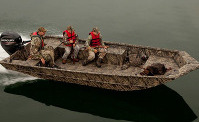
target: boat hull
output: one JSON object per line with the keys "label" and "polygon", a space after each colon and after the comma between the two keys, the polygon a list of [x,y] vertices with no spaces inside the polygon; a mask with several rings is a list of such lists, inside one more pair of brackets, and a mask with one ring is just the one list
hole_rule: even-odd
{"label": "boat hull", "polygon": [[39,67],[33,67],[20,65],[16,65],[5,63],[1,63],[6,69],[20,72],[36,77],[44,79],[59,81],[89,86],[101,88],[114,90],[121,91],[127,91],[140,90],[149,88],[154,87],[158,85],[163,84],[169,81],[174,80],[174,78],[165,78],[157,77],[159,78],[149,77],[145,77],[125,76],[117,76],[101,74],[93,74],[78,72],[68,71],[60,69],[49,68]]}

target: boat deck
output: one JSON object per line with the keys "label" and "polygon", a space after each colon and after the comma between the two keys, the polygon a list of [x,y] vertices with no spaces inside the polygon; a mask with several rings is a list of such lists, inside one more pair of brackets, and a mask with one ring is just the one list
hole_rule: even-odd
{"label": "boat deck", "polygon": [[[68,63],[64,64],[62,64],[62,60],[60,59],[58,59],[55,63],[63,69],[65,70],[77,72],[93,73],[96,74],[100,73],[101,74],[117,75],[126,76],[141,76],[140,73],[141,71],[142,73],[143,69],[139,67],[135,67],[131,66],[127,69],[125,70],[121,70],[121,66],[117,65],[103,64],[105,63],[103,63],[101,68],[97,68],[94,61],[86,66],[82,66],[82,61],[78,62],[77,61],[74,65],[72,61],[68,61]],[[144,68],[152,64],[153,63],[160,63],[164,62],[164,63],[167,68],[171,67],[173,69],[169,71],[165,74],[165,76],[172,75],[176,74],[179,68],[178,66],[172,58],[159,57],[155,56],[150,56],[146,63],[142,66]]]}
{"label": "boat deck", "polygon": [[[61,59],[57,59],[55,63],[62,69],[64,70],[76,72],[99,74],[117,75],[126,76],[141,76],[140,73],[141,71],[142,73],[143,69],[139,67],[135,67],[131,66],[127,69],[125,70],[121,70],[121,66],[117,65],[113,65],[102,63],[102,67],[101,68],[97,68],[95,64],[95,62],[92,62],[86,66],[82,66],[82,60],[78,61],[80,62],[75,62],[75,65],[69,58],[66,64],[62,64],[62,59],[60,58]],[[145,68],[153,63],[164,63],[167,68],[171,67],[173,69],[169,71],[163,76],[173,75],[177,74],[179,69],[178,65],[175,62],[172,58],[160,57],[151,55],[145,64],[142,66],[141,67]],[[28,60],[24,61],[18,60],[13,60],[12,63],[15,64],[27,66],[34,66],[39,62],[36,60]]]}
{"label": "boat deck", "polygon": [[[139,67],[135,67],[131,66],[127,69],[125,70],[121,70],[121,65],[113,65],[109,63],[107,64],[102,64],[102,66],[101,68],[97,68],[94,62],[91,63],[86,66],[82,66],[82,61],[74,63],[76,64],[74,65],[70,60],[68,63],[64,64],[62,64],[62,59],[60,58],[61,59],[57,59],[55,63],[63,69],[72,71],[77,72],[81,72],[97,74],[106,74],[113,75],[132,76],[141,76],[140,73],[141,71],[142,73],[143,69]],[[173,69],[169,71],[163,76],[173,75],[177,73],[178,73],[179,66],[177,64],[173,58],[156,56],[154,55],[150,55],[149,58],[146,63],[142,66],[141,67],[145,68],[150,65],[154,63],[164,63],[167,68],[171,67]],[[58,39],[50,38],[46,40],[46,42],[47,44],[54,47],[55,49],[59,44],[60,46],[60,42]],[[116,51],[115,49],[110,47],[108,50],[107,54],[110,53],[119,54],[119,55],[123,54],[125,50],[119,46]],[[82,47],[83,45],[81,44],[78,46]]]}
{"label": "boat deck", "polygon": [[[144,70],[141,68],[147,68],[145,67],[149,66],[154,63],[161,63],[165,64],[166,68],[172,67],[172,70],[168,71],[164,76],[174,75],[178,73],[179,73],[179,67],[178,65],[173,58],[167,57],[158,56],[154,55],[150,55],[148,59],[145,64],[139,67],[130,66],[129,68],[125,70],[121,70],[121,61],[116,65],[113,64],[109,62],[103,63],[101,68],[97,68],[94,61],[86,66],[82,66],[82,60],[78,61],[74,65],[72,61],[68,59],[68,61],[66,64],[62,64],[62,60],[60,56],[55,62],[61,69],[68,71],[76,72],[80,72],[85,73],[110,75],[127,76],[141,76],[140,73]],[[20,60],[13,60],[12,63],[15,64],[26,66],[36,66],[36,63],[37,65],[39,61],[37,60],[28,60],[24,61]],[[107,56],[109,53],[109,57],[108,57],[110,60],[110,55],[118,55],[117,58],[124,53],[125,50],[121,47],[118,47],[115,51],[113,47],[111,47],[108,49]],[[53,48],[56,48],[60,46],[60,42],[58,39],[50,38],[45,40],[46,44],[50,46],[53,46]],[[81,43],[80,46],[83,46]],[[8,57],[7,62],[9,59]]]}

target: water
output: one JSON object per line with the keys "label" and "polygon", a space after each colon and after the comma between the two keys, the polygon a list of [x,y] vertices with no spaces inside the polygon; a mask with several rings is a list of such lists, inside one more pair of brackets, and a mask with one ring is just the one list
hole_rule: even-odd
{"label": "water", "polygon": [[[198,14],[199,8],[199,0],[141,0],[85,0],[81,1],[77,0],[45,0],[41,1],[37,0],[32,1],[28,0],[0,0],[0,33],[7,31],[13,31],[18,33],[22,36],[23,40],[28,40],[31,32],[35,31],[38,27],[43,26],[48,30],[46,35],[61,35],[63,30],[69,25],[73,25],[80,38],[86,38],[93,27],[98,26],[100,29],[104,40],[132,44],[181,50],[185,50],[199,62],[199,51],[198,47],[199,43],[199,18]],[[90,88],[67,84],[64,88],[60,89],[60,84],[52,81],[42,81],[35,78],[18,73],[6,70],[1,65],[0,70],[0,121],[5,122],[21,121],[19,122],[34,121],[41,122],[45,121],[52,122],[56,121],[60,122],[65,121],[95,121],[99,122],[130,121],[186,121],[185,116],[188,118],[187,121],[194,120],[195,122],[199,121],[194,115],[199,116],[199,81],[199,70],[192,72],[185,76],[166,84],[165,86],[146,91],[129,93],[124,96],[120,93]],[[4,50],[0,47],[0,60],[8,56]],[[49,87],[53,89],[53,93]]]}

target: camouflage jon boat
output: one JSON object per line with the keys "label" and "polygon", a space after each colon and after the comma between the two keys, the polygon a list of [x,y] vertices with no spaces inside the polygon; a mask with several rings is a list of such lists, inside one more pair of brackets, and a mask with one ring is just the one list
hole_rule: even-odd
{"label": "camouflage jon boat", "polygon": [[[105,57],[101,68],[97,68],[94,62],[86,66],[82,66],[81,62],[87,55],[83,48],[85,40],[80,40],[79,44],[81,48],[78,56],[81,61],[74,64],[69,60],[67,64],[62,64],[61,59],[65,49],[60,47],[60,40],[62,40],[62,37],[54,36],[46,36],[45,42],[46,44],[54,47],[55,51],[55,59],[56,65],[60,66],[60,69],[56,68],[44,67],[38,66],[39,60],[27,60],[29,53],[30,44],[28,44],[23,48],[17,51],[9,57],[0,61],[0,64],[9,70],[12,70],[24,73],[39,78],[60,81],[77,84],[89,86],[115,90],[122,91],[128,91],[145,89],[157,86],[173,80],[190,72],[199,68],[199,62],[193,58],[187,53],[184,51],[172,50],[140,46],[111,42],[105,42],[105,44],[109,46],[108,51]],[[135,55],[143,53],[149,57],[147,61],[142,64],[142,67],[146,67],[154,63],[163,63],[167,67],[172,67],[172,69],[163,75],[151,76],[143,76],[139,74],[144,70],[137,66],[129,66],[126,70],[121,70],[121,68],[126,62],[127,56],[131,60],[135,60],[129,56]],[[9,60],[12,59],[12,61]]]}

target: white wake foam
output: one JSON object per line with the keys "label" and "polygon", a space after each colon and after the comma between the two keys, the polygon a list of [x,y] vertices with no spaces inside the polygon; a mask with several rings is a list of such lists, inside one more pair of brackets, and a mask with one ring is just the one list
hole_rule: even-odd
{"label": "white wake foam", "polygon": [[20,73],[12,71],[7,71],[6,73],[4,72],[0,72],[0,76],[1,80],[0,81],[0,85],[4,85],[2,86],[7,85],[13,84],[19,82],[24,82],[28,80],[34,80],[38,78],[33,77]]}
{"label": "white wake foam", "polygon": [[[15,71],[10,71],[6,70],[3,66],[0,65],[0,85],[8,85],[13,84],[17,82],[24,82],[28,80],[33,80],[37,79],[37,78],[22,74],[23,73],[13,72]],[[7,53],[0,45],[0,60],[1,60],[9,56],[9,54],[7,54]],[[30,40],[30,37],[29,36],[25,36],[22,34],[18,34],[21,35],[23,41]]]}

